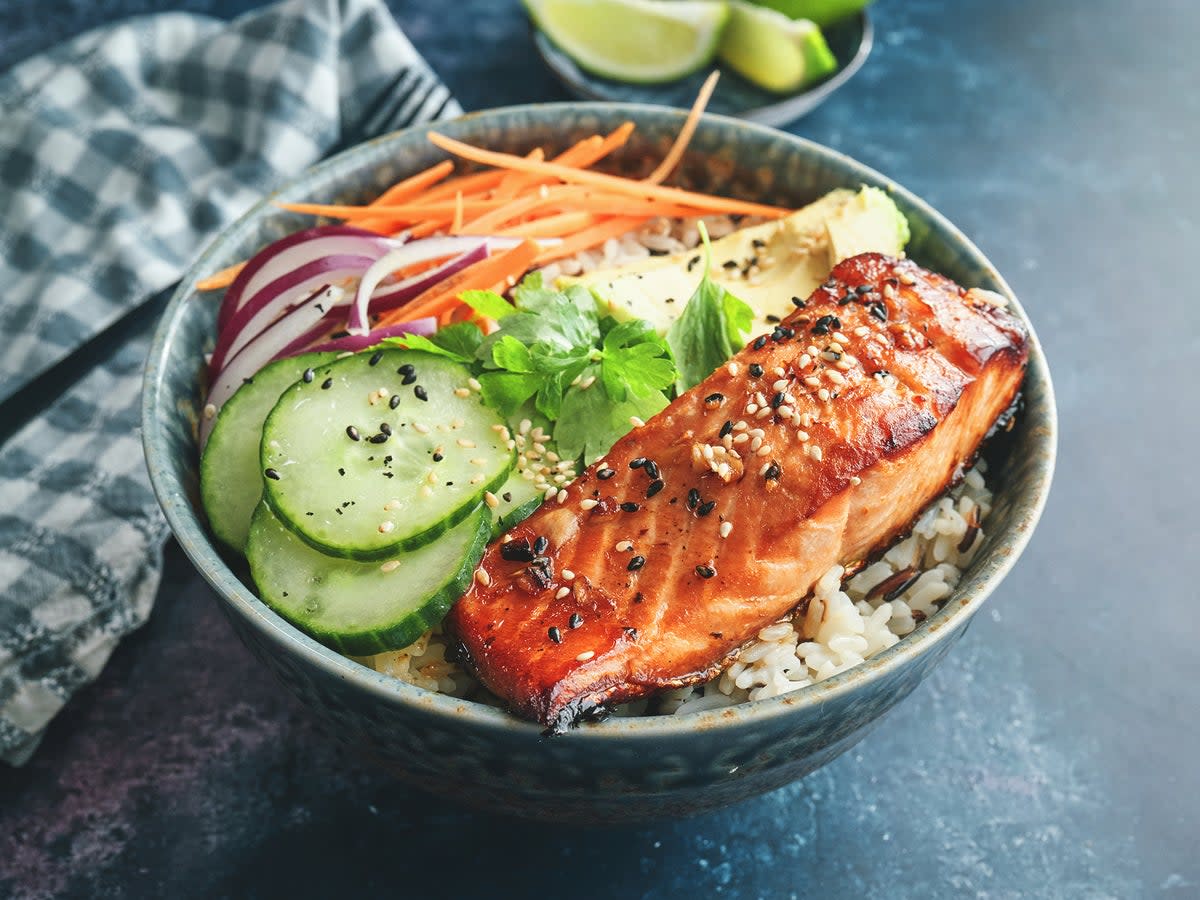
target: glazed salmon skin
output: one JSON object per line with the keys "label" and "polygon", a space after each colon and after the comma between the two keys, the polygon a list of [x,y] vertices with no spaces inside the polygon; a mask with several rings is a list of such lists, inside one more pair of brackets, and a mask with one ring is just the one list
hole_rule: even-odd
{"label": "glazed salmon skin", "polygon": [[766,626],[788,615],[832,564],[853,568],[906,533],[917,515],[970,465],[983,439],[1018,396],[1027,359],[1027,332],[989,291],[969,291],[908,261],[868,253],[841,262],[823,285],[771,334],[758,337],[716,372],[617,443],[568,487],[562,503],[552,500],[487,548],[470,589],[453,607],[447,620],[463,660],[513,711],[558,733],[602,707],[712,678]]}

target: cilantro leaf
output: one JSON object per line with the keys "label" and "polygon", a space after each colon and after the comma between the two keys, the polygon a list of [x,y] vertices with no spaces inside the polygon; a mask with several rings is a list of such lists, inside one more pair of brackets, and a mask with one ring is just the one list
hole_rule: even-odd
{"label": "cilantro leaf", "polygon": [[539,375],[494,371],[481,373],[478,377],[481,385],[481,395],[486,405],[508,418],[540,389],[542,379]]}
{"label": "cilantro leaf", "polygon": [[[585,463],[591,463],[607,452],[616,441],[631,429],[630,416],[647,419],[663,409],[669,401],[663,393],[658,392],[642,397],[631,395],[624,401],[614,401],[605,391],[597,390],[598,383],[586,391],[575,387],[565,394],[553,434],[560,454],[565,459],[583,459]],[[585,378],[596,374],[594,365],[585,371]]]}
{"label": "cilantro leaf", "polygon": [[481,315],[498,321],[514,313],[516,309],[500,295],[492,291],[482,290],[470,290],[460,293],[459,298],[476,312]]}
{"label": "cilantro leaf", "polygon": [[679,392],[683,392],[706,378],[744,345],[754,318],[753,309],[710,278],[711,248],[707,234],[701,222],[701,232],[705,247],[704,276],[680,316],[667,331],[666,338],[679,371],[676,386]]}
{"label": "cilantro leaf", "polygon": [[617,324],[608,330],[603,341],[601,375],[606,391],[615,401],[625,401],[630,393],[639,396],[645,396],[668,389],[674,383],[677,373],[667,345],[651,326],[639,319]]}
{"label": "cilantro leaf", "polygon": [[478,327],[470,323],[459,323],[440,329],[430,337],[410,334],[383,339],[382,344],[425,352],[468,364],[472,362],[483,339]]}
{"label": "cilantro leaf", "polygon": [[535,371],[530,349],[511,335],[505,334],[491,346],[492,361],[498,368],[521,374],[529,374]]}

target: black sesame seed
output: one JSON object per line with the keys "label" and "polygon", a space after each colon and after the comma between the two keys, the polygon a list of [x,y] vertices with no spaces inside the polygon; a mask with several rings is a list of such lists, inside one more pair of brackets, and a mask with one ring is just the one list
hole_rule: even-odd
{"label": "black sesame seed", "polygon": [[724,395],[718,392],[716,392],[707,396],[704,401],[706,405],[721,405],[725,400]]}
{"label": "black sesame seed", "polygon": [[356,427],[352,425],[346,426],[346,433],[349,438],[354,441],[360,441],[360,434]]}
{"label": "black sesame seed", "polygon": [[635,512],[640,509],[639,504],[631,501],[625,501],[620,504],[620,508],[624,511],[629,512]]}
{"label": "black sesame seed", "polygon": [[534,540],[533,548],[535,553],[540,556],[545,553],[548,548],[549,542],[545,536],[539,536]]}
{"label": "black sesame seed", "polygon": [[403,364],[397,370],[397,374],[404,376],[414,374],[415,370],[414,366],[411,364]]}
{"label": "black sesame seed", "polygon": [[384,434],[389,436],[393,433],[391,428],[389,424],[385,422],[382,422],[379,427],[380,432]]}
{"label": "black sesame seed", "polygon": [[614,470],[606,467],[607,468],[602,468],[597,471],[597,477],[601,480],[606,480],[613,477],[616,474]]}
{"label": "black sesame seed", "polygon": [[530,546],[528,539],[522,538],[502,543],[500,550],[500,554],[503,559],[515,562],[531,562],[534,558],[534,553]]}
{"label": "black sesame seed", "polygon": [[824,315],[818,319],[811,329],[812,334],[823,335],[827,334],[832,330],[841,329],[841,323],[837,316],[830,315]]}
{"label": "black sesame seed", "polygon": [[279,480],[280,478],[278,471],[273,468],[266,468],[264,471],[264,475],[268,478],[275,480]]}
{"label": "black sesame seed", "polygon": [[333,384],[333,380],[331,376],[325,380],[321,385],[321,388],[327,390],[331,388]]}
{"label": "black sesame seed", "polygon": [[767,336],[764,335],[759,337],[754,341],[752,345],[753,349],[757,350],[761,350],[765,345],[768,339]]}
{"label": "black sesame seed", "polygon": [[771,314],[769,314],[764,317],[767,322],[772,324],[781,322],[781,317]]}
{"label": "black sesame seed", "polygon": [[559,628],[555,626],[551,626],[548,630],[548,636],[550,640],[557,644],[561,644],[563,639]]}
{"label": "black sesame seed", "polygon": [[795,334],[795,330],[787,326],[779,325],[772,332],[771,338],[774,342],[779,343],[785,340],[791,339]]}
{"label": "black sesame seed", "polygon": [[629,464],[629,469],[638,469],[642,467],[647,463],[647,459],[644,457],[639,457],[631,460]]}
{"label": "black sesame seed", "polygon": [[864,284],[859,286],[855,290],[856,294],[860,296],[871,293],[874,289],[874,285]]}
{"label": "black sesame seed", "polygon": [[401,401],[401,398],[399,394],[395,394],[390,397],[389,403],[389,409],[395,410],[399,405]]}
{"label": "black sesame seed", "polygon": [[888,321],[888,310],[885,302],[880,300],[870,303],[867,308],[869,314],[882,322]]}
{"label": "black sesame seed", "polygon": [[694,488],[689,490],[687,498],[687,504],[688,508],[694,510],[700,502],[701,495],[698,489]]}
{"label": "black sesame seed", "polygon": [[369,366],[375,366],[382,360],[383,356],[383,350],[378,350],[369,358],[368,363]]}
{"label": "black sesame seed", "polygon": [[756,378],[761,377],[764,371],[762,365],[754,363],[749,366],[749,373],[751,377]]}
{"label": "black sesame seed", "polygon": [[644,468],[645,474],[653,481],[660,480],[661,474],[658,465],[652,460],[648,460]]}
{"label": "black sesame seed", "polygon": [[781,466],[776,462],[772,462],[768,467],[764,475],[765,480],[778,480],[781,475]]}
{"label": "black sesame seed", "polygon": [[414,394],[420,401],[428,401],[428,396],[424,387],[420,385],[416,385],[414,388]]}
{"label": "black sesame seed", "polygon": [[410,373],[403,376],[401,384],[405,386],[409,385],[416,381],[417,377],[415,373]]}
{"label": "black sesame seed", "polygon": [[857,299],[857,295],[852,293],[848,293],[837,300],[838,305],[843,306],[847,305]]}
{"label": "black sesame seed", "polygon": [[771,409],[777,409],[784,403],[785,397],[784,392],[776,392],[773,396],[770,402]]}
{"label": "black sesame seed", "polygon": [[647,499],[654,497],[657,494],[665,487],[665,481],[659,479],[652,482],[648,487],[645,495]]}
{"label": "black sesame seed", "polygon": [[731,420],[727,420],[723,425],[719,433],[719,438],[723,438],[732,433],[734,424]]}
{"label": "black sesame seed", "polygon": [[697,516],[704,517],[711,513],[715,506],[715,500],[711,500],[699,505],[696,509]]}
{"label": "black sesame seed", "polygon": [[568,628],[575,629],[579,627],[583,624],[583,617],[578,613],[573,613],[568,620]]}
{"label": "black sesame seed", "polygon": [[302,378],[305,383],[310,383],[314,380],[315,372],[313,368],[307,368],[304,372]]}
{"label": "black sesame seed", "polygon": [[502,494],[502,499],[506,502],[512,502],[512,493],[507,491]]}
{"label": "black sesame seed", "polygon": [[700,256],[694,256],[688,261],[687,266],[687,271],[691,272],[695,265],[699,263],[700,259]]}
{"label": "black sesame seed", "polygon": [[714,577],[716,573],[715,569],[710,566],[704,565],[698,565],[695,569],[696,574],[706,579]]}
{"label": "black sesame seed", "polygon": [[739,264],[738,265],[737,261],[730,259],[732,260],[726,260],[722,265],[723,268],[727,270],[737,269]]}
{"label": "black sesame seed", "polygon": [[627,570],[631,572],[639,570],[643,567],[646,561],[644,556],[638,555],[630,559],[627,565]]}
{"label": "black sesame seed", "polygon": [[805,308],[808,302],[798,296],[792,296],[791,299],[791,303],[797,308]]}
{"label": "black sesame seed", "polygon": [[368,441],[374,444],[381,444],[387,442],[390,435],[386,433],[381,433],[368,437]]}
{"label": "black sesame seed", "polygon": [[345,470],[343,467],[339,467],[338,470],[339,476],[345,476]]}
{"label": "black sesame seed", "polygon": [[434,452],[432,455],[432,460],[435,462],[439,462],[444,459],[444,455],[439,452]]}

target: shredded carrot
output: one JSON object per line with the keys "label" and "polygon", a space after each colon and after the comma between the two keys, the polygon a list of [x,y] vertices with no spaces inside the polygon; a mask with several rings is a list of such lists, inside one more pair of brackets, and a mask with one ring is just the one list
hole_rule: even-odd
{"label": "shredded carrot", "polygon": [[199,291],[204,292],[222,289],[230,286],[247,264],[247,260],[228,267],[198,282],[195,288]]}
{"label": "shredded carrot", "polygon": [[529,238],[541,238],[558,237],[595,224],[597,220],[595,215],[585,211],[570,211],[537,219],[493,232],[499,236]]}
{"label": "shredded carrot", "polygon": [[456,195],[454,211],[449,230],[449,234],[458,234],[463,224],[464,212],[464,202],[461,192]]}
{"label": "shredded carrot", "polygon": [[[491,195],[496,199],[508,200],[518,196],[524,188],[525,183],[529,180],[529,176],[525,173],[514,171],[505,172],[503,179]],[[544,150],[540,147],[536,147],[526,155],[527,159],[538,161],[544,160]]]}
{"label": "shredded carrot", "polygon": [[397,183],[388,189],[369,205],[374,206],[381,206],[392,205],[412,199],[431,186],[447,177],[454,169],[453,163],[448,160],[443,160],[437,164]]}
{"label": "shredded carrot", "polygon": [[611,237],[616,237],[631,230],[646,219],[642,217],[618,216],[606,220],[567,237],[559,244],[545,249],[534,261],[534,266],[540,266],[554,260],[564,258],[601,243]]}
{"label": "shredded carrot", "polygon": [[719,76],[719,70],[714,70],[704,82],[686,118],[669,151],[652,173],[644,180],[649,184],[658,184],[671,174],[682,157],[690,141],[716,86]]}
{"label": "shredded carrot", "polygon": [[465,291],[475,289],[486,289],[511,277],[514,281],[528,269],[538,255],[540,248],[536,241],[526,240],[511,249],[489,257],[464,269],[432,287],[404,305],[393,310],[380,320],[377,326],[385,326],[428,316],[438,316],[458,303],[458,296]]}
{"label": "shredded carrot", "polygon": [[779,218],[791,212],[783,208],[708,195],[682,189],[651,184],[621,177],[544,162],[538,163],[510,154],[482,149],[431,131],[427,135],[430,141],[443,150],[470,161],[506,169],[515,169],[556,176],[564,182],[596,185],[608,188],[617,193],[690,205],[709,212],[763,216],[769,218]]}
{"label": "shredded carrot", "polygon": [[[459,203],[458,199],[445,202],[421,203],[380,206],[376,207],[355,205],[303,203],[278,203],[278,207],[297,213],[345,219],[350,219],[365,214],[376,213],[399,219],[423,220],[427,216],[434,216],[442,214],[452,218]],[[474,214],[480,214],[501,206],[504,201],[494,200],[463,200],[462,204],[465,210],[470,210]]]}

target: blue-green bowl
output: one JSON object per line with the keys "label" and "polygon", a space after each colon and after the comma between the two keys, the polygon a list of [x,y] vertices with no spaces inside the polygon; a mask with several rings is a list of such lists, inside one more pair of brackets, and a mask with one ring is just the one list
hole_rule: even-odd
{"label": "blue-green bowl", "polygon": [[[435,163],[442,156],[417,129],[376,139],[317,166],[259,204],[220,236],[186,275],[159,327],[145,371],[144,444],[154,487],[179,543],[214,589],[236,631],[259,659],[325,723],[332,734],[418,787],[494,810],[543,818],[591,822],[634,820],[697,812],[743,799],[797,780],[851,747],[884,712],[908,695],[945,655],[1027,544],[1046,500],[1055,458],[1056,418],[1050,378],[1039,343],[1033,336],[1022,414],[1002,457],[991,469],[997,501],[987,524],[987,542],[944,607],[893,647],[855,669],[781,697],[684,717],[620,718],[583,726],[566,735],[545,740],[538,727],[493,708],[424,691],[361,666],[306,637],[261,603],[220,553],[204,523],[198,500],[195,428],[199,408],[202,353],[212,345],[216,303],[193,295],[196,279],[246,257],[269,241],[302,226],[306,220],[277,210],[276,200],[357,201],[372,197],[399,177]],[[1015,299],[992,265],[958,230],[923,202],[868,168],[824,147],[764,127],[707,115],[696,132],[676,182],[734,196],[797,207],[835,188],[868,184],[889,188],[912,225],[911,257],[965,285],[989,288]],[[516,107],[473,114],[438,127],[445,134],[487,147],[522,153],[537,145],[558,150],[585,135],[609,131],[627,118],[637,122],[635,137],[615,165],[629,174],[646,172],[665,151],[683,119],[683,112],[648,106],[605,104],[553,104]]]}

